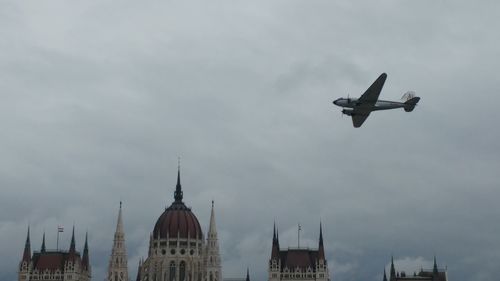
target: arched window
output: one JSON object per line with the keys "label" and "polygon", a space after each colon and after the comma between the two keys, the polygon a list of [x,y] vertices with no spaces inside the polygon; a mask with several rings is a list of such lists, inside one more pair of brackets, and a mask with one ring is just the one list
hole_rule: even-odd
{"label": "arched window", "polygon": [[186,281],[185,279],[186,267],[186,263],[183,261],[181,261],[180,266],[180,276],[179,280],[182,281]]}
{"label": "arched window", "polygon": [[170,268],[169,281],[175,281],[176,273],[176,268],[175,263],[173,260],[170,264]]}
{"label": "arched window", "polygon": [[212,272],[210,272],[209,279],[209,281],[213,281],[213,276]]}

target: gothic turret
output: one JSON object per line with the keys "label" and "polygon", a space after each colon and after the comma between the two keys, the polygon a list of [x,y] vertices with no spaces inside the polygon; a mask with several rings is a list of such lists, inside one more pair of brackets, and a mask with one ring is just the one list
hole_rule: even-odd
{"label": "gothic turret", "polygon": [[119,214],[118,215],[116,230],[114,235],[114,239],[112,251],[109,262],[108,271],[108,281],[128,281],[127,252],[126,254],[125,239],[122,217],[122,202],[120,202]]}
{"label": "gothic turret", "polygon": [[83,253],[82,262],[82,266],[85,270],[89,270],[89,258],[88,241],[88,233],[86,233],[85,240],[84,248]]}
{"label": "gothic turret", "polygon": [[29,263],[31,258],[31,251],[30,234],[30,229],[28,225],[27,236],[24,249],[23,256],[21,263],[25,262]]}
{"label": "gothic turret", "polygon": [[75,237],[75,228],[73,225],[72,233],[71,244],[70,242],[69,256],[70,260],[74,260],[76,258],[76,254]]}
{"label": "gothic turret", "polygon": [[396,277],[396,273],[395,269],[393,256],[391,256],[391,262],[390,277],[391,280]]}
{"label": "gothic turret", "polygon": [[43,236],[41,249],[41,253],[45,253],[46,252],[45,239],[45,233],[44,231]]}
{"label": "gothic turret", "polygon": [[180,174],[180,168],[179,166],[178,171],[177,180],[176,189],[174,193],[174,196],[175,202],[180,203],[182,203],[183,196],[182,187],[181,189]]}
{"label": "gothic turret", "polygon": [[322,225],[320,222],[320,233],[319,240],[318,255],[318,259],[321,260],[325,260],[325,255],[323,243],[322,229]]}
{"label": "gothic turret", "polygon": [[222,281],[221,266],[218,240],[215,220],[214,205],[214,201],[212,201],[211,215],[210,220],[209,228],[207,236],[206,257],[207,273],[208,281]]}
{"label": "gothic turret", "polygon": [[271,260],[275,259],[279,259],[279,239],[276,232],[276,226],[274,223],[273,230],[273,236],[272,247]]}
{"label": "gothic turret", "polygon": [[437,277],[439,273],[437,265],[436,256],[434,256],[433,272],[433,276],[436,277]]}

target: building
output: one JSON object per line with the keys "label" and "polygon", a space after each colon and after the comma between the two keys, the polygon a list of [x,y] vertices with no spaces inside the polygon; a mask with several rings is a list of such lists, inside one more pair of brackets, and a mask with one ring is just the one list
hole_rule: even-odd
{"label": "building", "polygon": [[75,243],[74,226],[73,229],[69,251],[55,250],[47,250],[45,244],[45,233],[43,237],[40,251],[35,251],[31,254],[30,232],[28,231],[23,256],[19,266],[18,281],[23,281],[34,280],[41,281],[58,280],[63,281],[67,280],[76,281],[89,281],[91,278],[91,268],[89,260],[89,254],[87,236],[86,234],[83,256],[76,250]]}
{"label": "building", "polygon": [[125,243],[125,238],[123,226],[122,215],[122,202],[120,202],[119,214],[118,215],[117,224],[114,236],[112,252],[110,258],[108,268],[108,274],[107,281],[129,281],[128,275],[127,256],[126,248]]}
{"label": "building", "polygon": [[[447,281],[447,274],[446,269],[440,270],[437,265],[436,259],[434,256],[434,264],[432,270],[425,270],[421,268],[419,272],[415,272],[412,274],[408,274],[403,271],[400,272],[396,271],[394,264],[394,260],[395,259],[391,258],[391,265],[389,281]],[[384,272],[383,281],[388,281],[385,271]]]}
{"label": "building", "polygon": [[269,281],[301,281],[303,280],[326,281],[330,280],[328,268],[324,249],[321,223],[320,226],[318,249],[300,248],[289,248],[285,250],[280,249],[279,239],[276,227],[274,227],[273,234],[272,248],[271,257],[269,261]]}
{"label": "building", "polygon": [[222,281],[221,261],[215,221],[214,206],[213,201],[208,233],[206,242],[197,217],[183,202],[183,193],[180,178],[180,168],[178,171],[176,188],[174,194],[174,202],[159,216],[153,230],[150,235],[148,258],[140,261],[136,281]]}

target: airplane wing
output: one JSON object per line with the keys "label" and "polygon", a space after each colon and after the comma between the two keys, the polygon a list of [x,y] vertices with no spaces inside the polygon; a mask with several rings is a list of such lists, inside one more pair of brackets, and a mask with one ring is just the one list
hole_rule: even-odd
{"label": "airplane wing", "polygon": [[353,126],[356,128],[360,127],[368,117],[370,113],[368,112],[367,114],[363,115],[360,114],[354,115],[352,117]]}
{"label": "airplane wing", "polygon": [[360,127],[363,123],[368,117],[377,101],[384,84],[387,77],[387,73],[382,73],[374,82],[363,94],[357,101],[357,104],[354,106],[353,111],[352,119],[354,128]]}
{"label": "airplane wing", "polygon": [[364,93],[358,100],[358,103],[366,104],[370,104],[373,106],[376,102],[384,85],[387,75],[386,73],[382,73],[374,82]]}

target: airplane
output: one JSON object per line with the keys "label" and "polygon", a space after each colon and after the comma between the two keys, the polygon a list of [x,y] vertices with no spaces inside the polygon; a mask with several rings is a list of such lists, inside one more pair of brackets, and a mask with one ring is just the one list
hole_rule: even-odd
{"label": "airplane", "polygon": [[402,108],[407,112],[411,112],[415,107],[421,98],[414,95],[416,94],[410,91],[404,94],[402,98],[402,102],[378,100],[381,91],[387,77],[387,73],[382,73],[366,91],[358,98],[339,98],[332,103],[343,108],[342,113],[352,117],[353,126],[356,128],[360,127],[368,117],[372,111],[385,110],[398,108]]}

